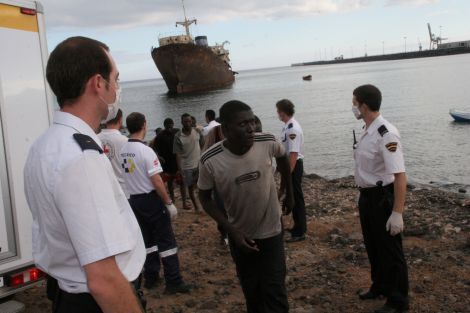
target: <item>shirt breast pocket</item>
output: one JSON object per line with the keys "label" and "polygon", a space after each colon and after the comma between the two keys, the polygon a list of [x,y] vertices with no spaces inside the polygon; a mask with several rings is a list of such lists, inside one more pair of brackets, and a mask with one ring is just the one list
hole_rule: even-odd
{"label": "shirt breast pocket", "polygon": [[376,169],[376,162],[378,158],[379,151],[371,150],[367,150],[365,151],[361,151],[359,154],[361,167],[366,171],[369,172],[374,172]]}

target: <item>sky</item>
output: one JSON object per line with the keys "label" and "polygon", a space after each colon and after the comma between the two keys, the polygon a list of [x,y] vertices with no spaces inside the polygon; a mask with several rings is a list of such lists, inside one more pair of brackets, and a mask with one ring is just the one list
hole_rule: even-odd
{"label": "sky", "polygon": [[[470,1],[466,0],[241,0],[234,1],[218,0],[185,0],[187,18],[197,18],[197,25],[191,25],[191,35],[206,35],[210,44],[229,42],[225,47],[229,49],[232,67],[234,71],[284,66],[294,63],[331,59],[342,54],[345,58],[358,56],[418,50],[420,42],[424,49],[429,49],[429,37],[427,23],[431,24],[432,32],[451,41],[470,40]],[[175,26],[175,22],[185,20],[181,0],[40,0],[44,7],[48,47],[50,51],[63,40],[71,36],[85,36],[100,40],[108,45],[119,69],[121,81],[152,79],[161,77],[150,55],[151,47],[158,46],[158,37],[183,34],[184,28]]]}

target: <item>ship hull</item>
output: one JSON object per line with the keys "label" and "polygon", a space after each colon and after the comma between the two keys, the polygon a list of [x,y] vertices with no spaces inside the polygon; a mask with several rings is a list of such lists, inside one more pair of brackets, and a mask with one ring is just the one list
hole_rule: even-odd
{"label": "ship hull", "polygon": [[227,63],[221,59],[207,47],[190,44],[170,44],[152,49],[152,57],[167,86],[170,93],[179,94],[206,91],[230,86],[234,81],[234,74]]}

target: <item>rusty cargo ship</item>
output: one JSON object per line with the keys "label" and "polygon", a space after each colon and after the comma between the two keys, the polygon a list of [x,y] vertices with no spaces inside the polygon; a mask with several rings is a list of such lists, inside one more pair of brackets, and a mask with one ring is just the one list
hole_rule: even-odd
{"label": "rusty cargo ship", "polygon": [[194,41],[189,30],[189,26],[193,23],[197,23],[196,19],[188,20],[185,13],[185,18],[184,22],[176,22],[176,26],[181,25],[185,27],[187,33],[180,35],[159,38],[159,47],[151,49],[151,55],[171,94],[181,94],[206,91],[226,87],[232,85],[234,81],[236,72],[233,72],[230,65],[229,52],[224,47],[227,41],[221,44],[217,44],[213,46],[208,46],[207,36],[197,36]]}

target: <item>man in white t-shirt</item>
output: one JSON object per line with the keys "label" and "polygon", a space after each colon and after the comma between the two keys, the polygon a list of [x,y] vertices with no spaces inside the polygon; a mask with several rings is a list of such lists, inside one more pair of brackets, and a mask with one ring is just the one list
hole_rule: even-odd
{"label": "man in white t-shirt", "polygon": [[147,129],[146,119],[142,113],[133,112],[126,119],[126,124],[131,137],[120,151],[120,159],[126,185],[130,195],[129,202],[136,216],[141,228],[147,252],[147,257],[144,266],[145,287],[149,289],[156,287],[159,280],[160,260],[163,265],[164,274],[166,285],[165,293],[169,294],[180,293],[188,293],[192,286],[183,282],[180,272],[177,246],[170,219],[176,217],[177,210],[166,191],[164,183],[160,176],[163,171],[157,156],[154,151],[143,142]]}
{"label": "man in white t-shirt", "polygon": [[123,173],[120,162],[119,157],[119,153],[123,145],[127,143],[128,139],[127,137],[121,134],[120,130],[122,127],[123,112],[120,108],[117,113],[116,117],[106,122],[106,128],[102,129],[98,136],[102,143],[102,147],[103,151],[111,162],[114,172],[123,191],[127,198],[129,198],[129,194],[126,187],[124,180]]}
{"label": "man in white t-shirt", "polygon": [[221,124],[216,121],[216,114],[214,110],[206,110],[205,115],[206,122],[209,123],[203,128],[202,133],[202,134],[205,138],[207,136],[212,129],[216,126],[220,125]]}

